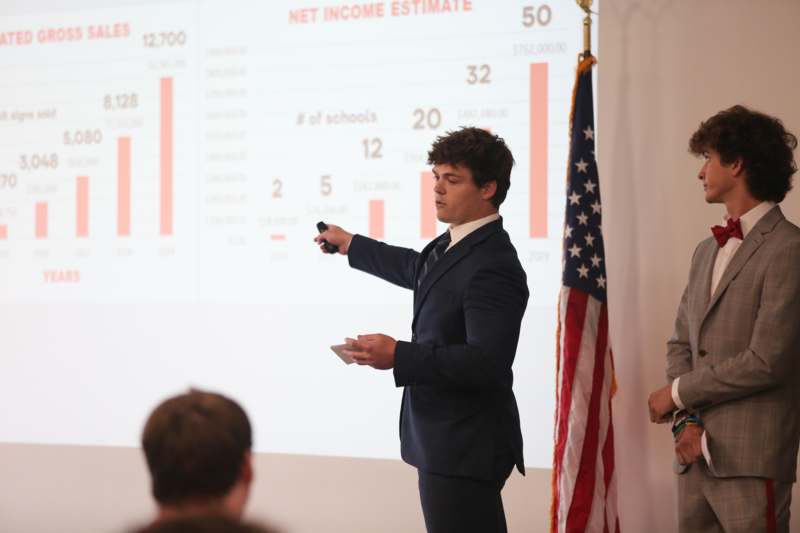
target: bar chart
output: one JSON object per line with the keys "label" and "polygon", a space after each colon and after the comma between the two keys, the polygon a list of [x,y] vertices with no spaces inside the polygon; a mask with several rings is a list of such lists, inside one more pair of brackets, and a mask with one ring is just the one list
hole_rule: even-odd
{"label": "bar chart", "polygon": [[433,173],[427,171],[420,174],[420,199],[419,203],[420,215],[420,238],[430,240],[436,236],[436,220],[435,197],[433,189]]}
{"label": "bar chart", "polygon": [[[5,65],[16,73],[0,86],[0,168],[6,184],[0,187],[0,242],[0,267],[7,276],[6,294],[20,298],[136,298],[156,296],[165,289],[141,278],[150,274],[174,287],[169,297],[192,297],[194,281],[179,273],[192,271],[196,230],[193,219],[196,183],[190,179],[196,164],[196,140],[192,137],[196,91],[189,82],[195,70],[191,40],[170,41],[177,24],[196,8],[175,3],[164,10],[165,20],[155,23],[146,8],[71,13],[63,19],[56,15],[16,16],[11,23],[32,28],[70,24],[74,42],[50,42],[47,32],[35,32],[31,48],[15,51],[20,66]],[[88,22],[106,18],[114,23],[101,26],[114,29],[109,34]],[[80,272],[63,283],[52,272]],[[181,22],[180,36],[193,35],[194,29]],[[48,46],[49,56],[39,49]]]}
{"label": "bar chart", "polygon": [[[172,142],[172,78],[161,78],[161,133],[160,137],[161,151],[159,157],[160,163],[159,226],[161,236],[171,236],[173,232],[173,192],[172,171],[173,165]],[[131,137],[117,137],[117,202],[116,231],[118,237],[131,237]],[[90,225],[90,176],[76,176],[75,181],[75,236],[79,238],[88,238]],[[36,202],[35,207],[35,235],[37,239],[48,238],[48,202]]]}
{"label": "bar chart", "polygon": [[548,210],[547,206],[548,190],[548,63],[532,63],[530,67],[530,159],[529,163],[530,181],[529,190],[530,208],[530,238],[546,238],[548,234]]}

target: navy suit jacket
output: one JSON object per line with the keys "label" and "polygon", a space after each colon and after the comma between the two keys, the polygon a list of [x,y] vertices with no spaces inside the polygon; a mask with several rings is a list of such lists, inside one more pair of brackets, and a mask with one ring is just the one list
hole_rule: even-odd
{"label": "navy suit jacket", "polygon": [[495,462],[498,457],[512,455],[517,468],[524,473],[519,414],[512,389],[513,377],[512,370],[522,319],[529,295],[524,272],[501,219],[480,227],[451,247],[434,265],[418,286],[418,276],[430,251],[441,236],[433,241],[420,253],[410,249],[392,246],[359,235],[353,236],[348,254],[351,266],[415,292],[411,342],[398,341],[395,354],[394,376],[396,385],[404,387],[400,419],[401,456],[406,462],[426,472],[490,480],[496,477]]}

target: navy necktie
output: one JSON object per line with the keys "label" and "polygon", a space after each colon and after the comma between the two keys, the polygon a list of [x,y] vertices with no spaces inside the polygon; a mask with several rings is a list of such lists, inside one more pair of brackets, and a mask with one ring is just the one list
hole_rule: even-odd
{"label": "navy necktie", "polygon": [[418,278],[417,286],[419,287],[422,281],[433,267],[437,260],[444,255],[451,241],[450,231],[448,230],[433,247],[427,257]]}

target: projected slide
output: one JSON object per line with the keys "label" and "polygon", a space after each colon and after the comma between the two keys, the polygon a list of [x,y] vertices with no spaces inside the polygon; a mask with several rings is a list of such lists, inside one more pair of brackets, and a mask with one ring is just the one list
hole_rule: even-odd
{"label": "projected slide", "polygon": [[[51,9],[9,8],[0,20],[0,315],[13,325],[0,384],[0,400],[14,402],[32,392],[24,385],[37,364],[44,370],[40,385],[63,397],[66,413],[20,411],[0,432],[0,440],[133,445],[139,428],[135,424],[158,398],[192,384],[225,390],[245,402],[257,424],[256,447],[262,451],[384,457],[398,457],[396,426],[399,397],[388,374],[341,367],[326,347],[347,335],[380,331],[404,339],[410,335],[411,294],[347,269],[346,258],[322,256],[311,240],[319,219],[394,244],[420,249],[447,227],[436,220],[427,150],[436,136],[463,125],[482,127],[504,137],[516,159],[511,188],[501,212],[527,273],[531,295],[515,366],[515,389],[522,413],[527,463],[548,467],[551,455],[556,300],[559,286],[568,116],[576,57],[581,48],[581,13],[573,1],[405,0],[354,2],[330,1],[108,3],[101,9],[53,3]],[[103,429],[85,429],[85,422],[111,412],[120,414]],[[342,409],[369,396],[368,412]],[[27,425],[32,417],[43,419],[36,430]],[[35,334],[43,320],[48,335]],[[78,391],[67,378],[79,375]],[[113,370],[124,359],[124,372]]]}

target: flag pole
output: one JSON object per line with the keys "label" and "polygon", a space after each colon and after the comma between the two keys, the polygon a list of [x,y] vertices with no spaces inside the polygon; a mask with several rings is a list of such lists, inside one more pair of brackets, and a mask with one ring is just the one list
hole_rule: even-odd
{"label": "flag pole", "polygon": [[584,11],[586,15],[583,22],[584,51],[581,57],[583,60],[591,55],[591,27],[592,23],[591,16],[591,6],[594,0],[576,0],[576,2],[580,8]]}

